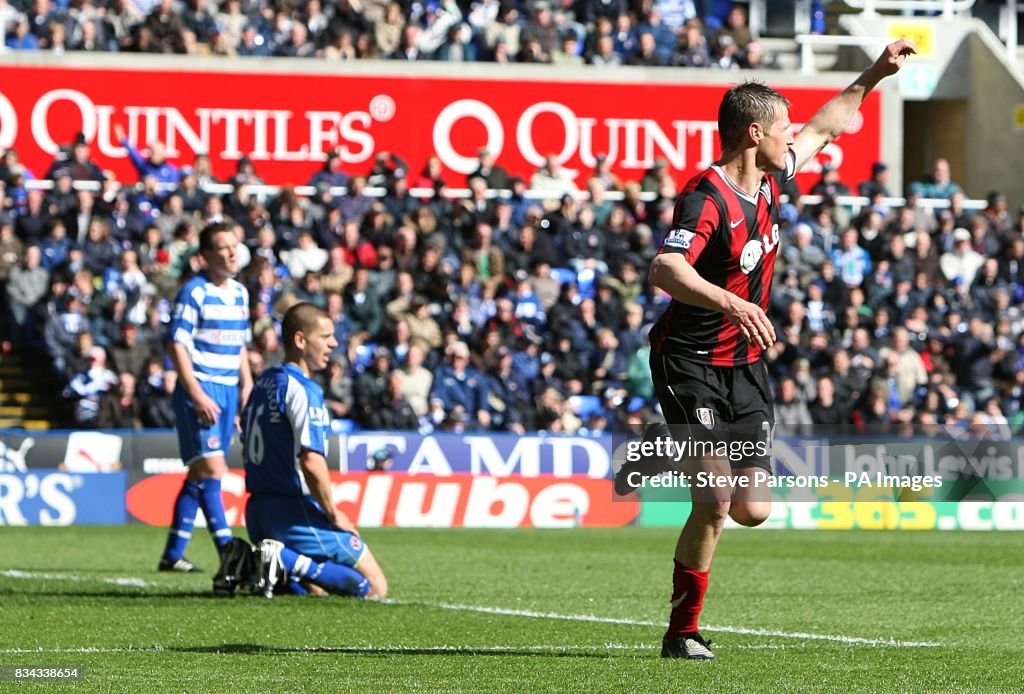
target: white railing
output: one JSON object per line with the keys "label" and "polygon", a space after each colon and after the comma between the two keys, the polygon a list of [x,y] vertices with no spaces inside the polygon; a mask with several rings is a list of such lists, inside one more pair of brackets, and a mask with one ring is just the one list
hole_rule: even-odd
{"label": "white railing", "polygon": [[[559,199],[568,192],[580,200],[589,199],[589,195],[586,191],[540,191],[528,190],[523,193],[525,198],[533,200]],[[245,187],[256,199],[261,200],[278,195],[284,190],[285,186],[269,185],[246,185]],[[224,195],[233,193],[236,189],[235,184],[225,183],[201,185],[201,191],[209,194]],[[51,191],[55,186],[54,181],[47,179],[36,179],[25,182],[25,189]],[[73,190],[102,191],[100,182],[90,180],[77,180],[72,183]],[[445,186],[444,196],[455,199],[465,199],[471,196],[470,189]],[[299,197],[309,197],[318,192],[317,186],[299,185],[289,187]],[[366,197],[381,198],[387,196],[388,190],[384,187],[366,186],[362,192]],[[435,194],[434,188],[418,188],[414,187],[409,189],[410,196],[417,198],[432,198]],[[115,194],[121,191],[137,192],[141,190],[141,184],[127,184],[115,183],[112,190]],[[485,194],[487,198],[508,198],[511,194],[511,190],[488,189]],[[614,202],[623,201],[624,193],[616,191],[605,191],[605,199]],[[327,189],[333,197],[343,196],[348,193],[347,187],[331,187]],[[156,186],[158,190],[164,192],[176,190],[178,185],[163,183]],[[641,193],[640,199],[646,201],[655,201],[659,197],[654,193]]]}
{"label": "white railing", "polygon": [[[940,11],[943,19],[952,19],[959,14],[971,12],[975,4],[975,0],[846,0],[846,4],[854,8],[861,9],[864,15],[870,17],[875,16],[878,10],[913,11]],[[1024,11],[1024,7],[1016,0],[1007,0],[999,6],[998,26],[997,35],[1006,45],[1008,58],[1014,63],[1018,63],[1018,14]]]}
{"label": "white railing", "polygon": [[[868,197],[848,195],[835,197],[836,204],[850,208],[856,214],[871,202]],[[249,185],[248,189],[256,198],[262,199],[279,194],[283,187],[268,185]],[[523,197],[532,200],[550,200],[559,199],[565,194],[560,192],[526,190]],[[936,210],[951,207],[948,199],[921,199],[916,202],[918,207]],[[202,186],[204,192],[212,194],[230,194],[236,187],[227,183]],[[46,179],[39,179],[26,182],[26,189],[51,190],[54,186],[53,181]],[[464,188],[446,188],[443,193],[449,198],[458,199],[470,198],[471,190]],[[988,205],[985,199],[964,199],[963,208],[970,210],[982,210]],[[94,181],[75,181],[72,186],[78,190],[100,191],[100,184]],[[411,188],[409,194],[416,198],[432,198],[436,194],[433,188]],[[387,194],[387,189],[380,187],[366,187],[363,192],[367,197],[380,198]],[[906,197],[889,197],[882,200],[890,208],[897,209],[906,204]],[[296,186],[292,188],[297,196],[306,197],[315,193],[317,189],[311,186]],[[824,197],[816,195],[802,195],[800,201],[805,205],[815,205],[821,203]],[[509,198],[512,191],[490,189],[485,195],[489,198]],[[615,191],[606,191],[605,197],[608,201],[616,202],[624,200],[624,193]],[[658,193],[644,192],[638,197],[646,203],[659,199]],[[347,189],[343,187],[333,187],[329,190],[333,196],[346,195]],[[578,200],[590,200],[589,192],[577,191],[573,196]],[[159,189],[167,191],[177,189],[173,184],[162,184]],[[123,186],[123,190],[140,190],[136,185]]]}
{"label": "white railing", "polygon": [[[850,195],[846,196],[837,196],[835,200],[836,204],[850,209],[853,215],[858,215],[862,209],[870,204],[871,200],[866,197]],[[916,202],[916,207],[932,210],[946,209],[951,206],[949,199],[919,198]],[[984,210],[988,204],[985,199],[965,199],[962,206],[966,210]],[[883,203],[891,209],[898,209],[906,204],[906,198],[902,197],[883,198]],[[819,204],[824,200],[823,196],[817,195],[802,195],[800,200],[805,206]]]}
{"label": "white railing", "polygon": [[958,13],[969,11],[975,4],[975,0],[846,0],[846,4],[854,8],[861,9],[866,16],[874,16],[878,10],[913,11],[941,11],[943,19],[951,19]]}
{"label": "white railing", "polygon": [[[904,11],[940,11],[942,20],[950,20],[962,14],[969,14],[975,5],[975,0],[844,0],[848,6],[861,10],[862,15],[869,17],[876,17],[879,10]],[[1006,0],[999,5],[998,24],[996,31],[998,38],[1006,45],[1006,54],[1011,63],[1016,65],[1020,63],[1018,52],[1018,15],[1024,11],[1024,5],[1016,0]],[[807,75],[814,69],[806,66],[813,61],[813,50],[802,42],[802,71]],[[843,45],[860,45],[858,44],[839,44]]]}
{"label": "white railing", "polygon": [[1019,63],[1018,50],[1018,44],[1019,38],[1017,29],[1018,25],[1018,14],[1024,12],[1024,7],[1015,0],[1007,0],[1007,4],[1000,7],[999,24],[999,38],[1005,42],[1007,49],[1007,57],[1015,64]]}
{"label": "white railing", "polygon": [[876,37],[843,35],[799,34],[795,38],[801,49],[801,73],[810,75],[816,71],[814,63],[814,48],[830,46],[857,46],[867,48],[876,48],[880,50],[888,43],[888,39]]}

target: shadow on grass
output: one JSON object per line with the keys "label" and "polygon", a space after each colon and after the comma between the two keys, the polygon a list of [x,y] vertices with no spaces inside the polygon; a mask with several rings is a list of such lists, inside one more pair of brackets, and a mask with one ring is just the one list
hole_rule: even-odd
{"label": "shadow on grass", "polygon": [[283,647],[254,644],[225,644],[219,646],[167,647],[165,651],[196,654],[233,654],[256,655],[315,654],[315,653],[372,656],[380,657],[385,656],[524,656],[599,659],[606,659],[620,656],[624,653],[602,652],[600,646],[595,646],[594,651],[578,650],[566,650],[519,647],[447,647],[399,647],[320,646],[312,647]]}
{"label": "shadow on grass", "polygon": [[[90,591],[15,590],[10,588],[0,588],[0,596],[25,596],[35,598],[41,597],[70,598],[99,598],[123,600],[165,598],[191,598],[216,600],[222,602],[228,602],[222,598],[214,598],[211,590],[198,591],[152,591],[140,592],[104,590]],[[137,591],[145,591],[140,587]]]}

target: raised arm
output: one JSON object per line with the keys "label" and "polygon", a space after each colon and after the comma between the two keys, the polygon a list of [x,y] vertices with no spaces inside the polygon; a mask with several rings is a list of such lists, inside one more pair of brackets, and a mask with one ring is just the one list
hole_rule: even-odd
{"label": "raised arm", "polygon": [[119,125],[115,125],[115,136],[120,143],[126,150],[130,159],[137,170],[141,179],[145,176],[148,170],[148,163],[142,156],[138,149],[135,148],[128,139],[123,127]]}
{"label": "raised arm", "polygon": [[883,79],[898,72],[908,55],[916,54],[917,50],[912,41],[901,39],[888,45],[875,62],[862,73],[854,82],[824,105],[811,119],[795,138],[793,147],[796,157],[796,169],[800,169],[829,143],[841,134],[850,123],[868,93]]}

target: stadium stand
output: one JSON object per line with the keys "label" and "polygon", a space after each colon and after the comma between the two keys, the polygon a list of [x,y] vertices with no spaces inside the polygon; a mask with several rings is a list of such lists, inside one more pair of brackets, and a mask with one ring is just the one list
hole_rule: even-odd
{"label": "stadium stand", "polygon": [[294,57],[340,61],[370,59],[512,63],[678,65],[732,69],[770,66],[771,58],[755,40],[748,25],[746,4],[716,0],[640,3],[581,1],[571,3],[432,0],[425,2],[394,2],[350,0],[336,4],[317,1],[282,6],[265,0],[218,3],[198,0],[181,3],[172,0],[69,3],[47,0],[20,2],[4,5],[5,45],[12,50],[61,53],[70,51],[156,53],[233,57]]}
{"label": "stadium stand", "polygon": [[[168,399],[174,382],[162,348],[171,297],[182,277],[195,270],[196,231],[212,219],[234,221],[246,261],[241,278],[250,289],[254,316],[253,368],[279,363],[278,320],[294,301],[314,301],[330,311],[342,347],[323,379],[340,429],[377,424],[374,414],[406,400],[421,431],[477,429],[481,410],[494,430],[620,431],[629,420],[652,415],[645,332],[667,301],[648,286],[643,273],[666,231],[665,215],[681,182],[660,179],[608,184],[607,201],[597,205],[588,194],[565,196],[547,184],[557,171],[533,177],[531,195],[503,189],[434,194],[445,183],[455,190],[468,182],[409,176],[399,151],[364,172],[312,166],[307,188],[264,188],[250,161],[223,184],[209,172],[175,167],[152,156],[136,165],[152,177],[139,184],[112,182],[73,145],[37,178],[8,150],[0,167],[4,187],[0,233],[0,278],[5,286],[1,421],[21,426],[102,426],[103,413],[138,410],[127,425],[169,426]],[[837,181],[827,173],[807,197],[790,191],[771,315],[782,338],[768,356],[785,427],[826,420],[856,432],[927,431],[940,424],[965,427],[978,417],[1019,429],[1024,395],[1024,210],[995,191],[986,201],[964,201],[938,162],[931,179],[911,191],[951,198],[890,197],[881,162],[872,181]],[[649,3],[640,12],[624,3],[576,3],[570,12],[543,3],[341,3],[326,10],[313,0],[294,10],[228,0],[220,8],[195,0],[179,15],[170,2],[66,8],[40,0],[15,17],[6,44],[16,50],[87,50],[321,57],[554,62],[564,46],[590,64],[664,64],[726,68],[772,64],[757,44],[742,3]],[[117,373],[131,373],[139,383],[133,394],[116,391]],[[470,365],[456,364],[456,341],[470,346]],[[372,184],[362,195],[352,191],[361,176]],[[429,189],[404,192],[406,182]]]}
{"label": "stadium stand", "polygon": [[[308,299],[329,308],[343,345],[325,382],[343,426],[371,426],[373,413],[392,404],[386,372],[397,369],[399,394],[413,405],[420,429],[478,427],[475,414],[429,382],[447,360],[441,347],[457,339],[472,347],[470,373],[484,385],[484,399],[497,429],[620,429],[631,413],[651,414],[644,329],[664,308],[665,298],[654,293],[641,275],[665,230],[655,211],[669,199],[630,208],[621,200],[605,226],[592,225],[593,208],[584,195],[544,214],[541,200],[523,201],[523,225],[513,222],[514,198],[467,217],[465,199],[432,198],[418,201],[401,218],[391,214],[393,181],[372,192],[380,197],[342,221],[311,199],[284,193],[243,204],[236,193],[220,196],[174,189],[156,199],[148,222],[141,206],[149,200],[139,187],[127,187],[108,204],[88,190],[61,192],[61,183],[18,186],[18,164],[8,163],[4,171],[6,216],[0,225],[8,329],[3,347],[4,413],[9,424],[94,426],[115,381],[111,369],[137,377],[140,425],[165,426],[171,376],[162,349],[169,299],[181,277],[195,268],[195,231],[215,215],[233,219],[249,259],[241,277],[250,288],[254,310],[253,363],[257,370],[281,361],[276,322],[290,303]],[[913,419],[921,428],[938,416],[966,421],[976,410],[1019,423],[1024,283],[1024,212],[1012,214],[1005,198],[995,193],[976,214],[958,201],[949,208],[898,207],[899,199],[878,197],[853,214],[830,195],[846,189],[828,181],[827,171],[813,195],[791,203],[771,313],[783,338],[769,356],[774,381],[794,380],[798,388],[779,388],[780,406],[820,404],[815,377],[831,378],[845,425],[866,431],[883,430]],[[68,238],[84,208],[95,210],[89,222]],[[571,267],[551,267],[558,257]],[[796,427],[809,422],[782,417]]]}

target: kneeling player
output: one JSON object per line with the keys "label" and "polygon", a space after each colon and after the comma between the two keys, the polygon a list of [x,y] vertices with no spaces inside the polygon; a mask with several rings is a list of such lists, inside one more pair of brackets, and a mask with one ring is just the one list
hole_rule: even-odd
{"label": "kneeling player", "polygon": [[[250,539],[258,545],[257,588],[269,597],[282,573],[291,581],[309,583],[336,594],[383,598],[387,592],[387,581],[377,562],[350,520],[333,506],[327,462],[329,419],[320,386],[310,378],[312,372],[326,368],[330,354],[337,344],[332,323],[327,314],[310,304],[297,304],[285,314],[282,331],[286,357],[285,364],[264,371],[257,380],[250,399],[243,412],[244,459],[247,489],[251,495],[245,512]],[[219,576],[238,574],[230,564],[245,565],[245,548],[238,547],[226,557]]]}

